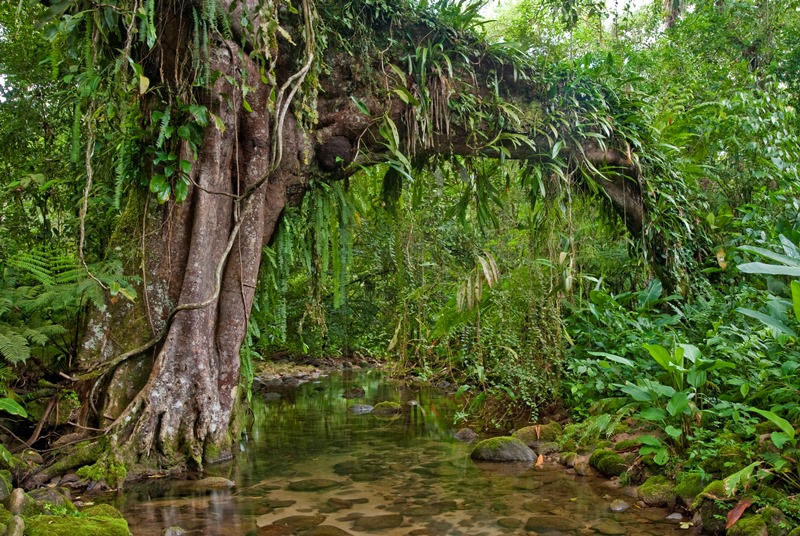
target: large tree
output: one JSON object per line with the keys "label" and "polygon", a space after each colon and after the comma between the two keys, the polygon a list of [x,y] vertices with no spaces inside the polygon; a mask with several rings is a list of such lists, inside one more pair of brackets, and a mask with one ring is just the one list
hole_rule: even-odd
{"label": "large tree", "polygon": [[[119,258],[135,279],[136,300],[132,289],[109,287],[107,307],[92,313],[82,345],[75,382],[84,402],[80,426],[100,428],[110,441],[101,465],[120,462],[142,469],[172,467],[229,457],[240,378],[240,347],[245,336],[264,245],[270,241],[286,205],[300,199],[309,180],[342,180],[366,165],[388,162],[387,187],[412,177],[415,169],[447,157],[523,159],[534,176],[592,191],[618,213],[637,241],[647,234],[648,174],[660,172],[657,161],[646,157],[647,130],[636,119],[637,104],[624,90],[555,66],[542,65],[509,45],[489,43],[480,36],[478,4],[441,0],[436,4],[386,0],[339,0],[318,4],[305,0],[299,4],[270,0],[111,0],[104,2],[65,0],[50,6],[54,43],[65,50],[56,62],[82,97],[86,196],[91,195],[100,153],[113,160],[128,200],[112,238],[108,256]],[[656,265],[667,262],[657,242],[649,243]]]}

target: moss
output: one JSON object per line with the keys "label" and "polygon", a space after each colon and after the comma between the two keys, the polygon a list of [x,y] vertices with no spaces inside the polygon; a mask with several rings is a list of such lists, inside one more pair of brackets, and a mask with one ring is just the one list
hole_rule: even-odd
{"label": "moss", "polygon": [[127,523],[124,519],[98,516],[98,517],[54,516],[33,516],[26,519],[26,536],[129,536],[130,532]]}
{"label": "moss", "polygon": [[695,510],[700,507],[704,498],[708,498],[717,499],[726,497],[726,493],[724,488],[724,484],[722,480],[715,480],[708,484],[696,497],[692,505],[692,509]]}
{"label": "moss", "polygon": [[110,487],[118,487],[125,479],[127,475],[127,469],[125,465],[117,462],[105,460],[98,460],[96,463],[79,468],[75,473],[80,477],[92,481],[105,481]]}
{"label": "moss", "polygon": [[375,415],[392,415],[400,413],[401,407],[399,403],[391,401],[384,401],[378,403],[373,407],[372,414]]}
{"label": "moss", "polygon": [[556,442],[564,436],[564,430],[558,422],[554,421],[546,424],[540,424],[524,427],[514,432],[512,436],[518,438],[529,446],[541,443]]}
{"label": "moss", "polygon": [[674,505],[676,498],[675,485],[666,477],[661,475],[657,475],[649,478],[641,485],[638,491],[639,498],[646,504],[650,506],[670,506]]}
{"label": "moss", "polygon": [[88,517],[104,517],[116,519],[124,519],[124,518],[120,511],[112,505],[106,504],[98,504],[81,510],[81,515]]}
{"label": "moss", "polygon": [[610,454],[614,454],[613,450],[605,449],[598,449],[593,451],[589,459],[589,465],[596,468],[597,462],[604,457]]}
{"label": "moss", "polygon": [[595,443],[595,447],[599,449],[606,449],[610,448],[614,445],[611,441],[605,440],[600,440]]}
{"label": "moss", "polygon": [[560,444],[560,450],[563,452],[576,452],[577,450],[577,446],[576,442],[572,439],[569,439]]}
{"label": "moss", "polygon": [[490,461],[532,461],[534,454],[527,446],[524,442],[516,438],[507,436],[501,436],[484,440],[476,444],[471,454],[472,459]]}
{"label": "moss", "polygon": [[626,471],[628,466],[624,459],[612,450],[606,449],[598,449],[591,454],[589,461],[590,466],[596,469],[601,475],[608,477],[618,476]]}
{"label": "moss", "polygon": [[690,505],[699,494],[702,493],[707,483],[701,474],[697,473],[682,473],[678,479],[678,483],[675,488],[675,492],[677,495],[685,504]]}
{"label": "moss", "polygon": [[750,516],[752,517],[742,518],[729,528],[726,534],[729,536],[768,536],[767,526],[761,516]]}
{"label": "moss", "polygon": [[619,451],[623,451],[638,447],[642,444],[640,438],[634,438],[621,441],[614,444],[614,450]]}
{"label": "moss", "polygon": [[769,434],[773,432],[781,431],[780,427],[770,421],[767,421],[756,424],[755,429],[755,433],[758,435]]}
{"label": "moss", "polygon": [[562,452],[559,458],[560,464],[567,466],[571,466],[578,455],[574,452]]}
{"label": "moss", "polygon": [[766,506],[760,510],[760,516],[766,525],[769,536],[785,536],[788,532],[788,527],[784,513],[778,508],[771,506]]}
{"label": "moss", "polygon": [[789,532],[788,536],[800,536],[800,526],[795,528],[790,532]]}
{"label": "moss", "polygon": [[[14,515],[6,509],[1,503],[0,505],[0,524],[4,525],[8,525],[9,522]],[[4,534],[1,531],[0,534]]]}

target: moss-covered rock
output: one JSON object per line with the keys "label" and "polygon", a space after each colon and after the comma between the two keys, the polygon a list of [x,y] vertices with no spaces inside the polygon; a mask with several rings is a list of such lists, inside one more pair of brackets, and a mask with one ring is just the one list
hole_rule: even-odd
{"label": "moss-covered rock", "polygon": [[[10,520],[14,515],[6,509],[1,503],[0,505],[0,524],[7,526]],[[4,532],[0,532],[1,535]]]}
{"label": "moss-covered rock", "polygon": [[760,515],[757,515],[740,519],[726,531],[727,536],[769,536],[768,530],[766,524]]}
{"label": "moss-covered rock", "polygon": [[669,479],[661,475],[657,475],[649,478],[638,488],[638,496],[643,502],[649,506],[664,507],[670,507],[674,506],[676,499],[675,485]]}
{"label": "moss-covered rock", "polygon": [[702,493],[707,483],[701,474],[695,473],[682,473],[678,478],[678,482],[675,488],[675,493],[684,506],[690,507],[698,495]]}
{"label": "moss-covered rock", "polygon": [[81,511],[81,515],[89,517],[105,517],[117,519],[124,519],[124,518],[120,511],[112,505],[106,504],[98,504],[86,508]]}
{"label": "moss-covered rock", "polygon": [[744,468],[747,457],[740,445],[727,445],[720,448],[715,456],[703,460],[700,464],[701,468],[707,473],[720,475],[724,477],[728,476]]}
{"label": "moss-covered rock", "polygon": [[395,415],[401,413],[401,407],[399,403],[391,401],[384,401],[376,404],[373,408],[371,413],[374,415],[379,416]]}
{"label": "moss-covered rock", "polygon": [[577,452],[577,444],[574,439],[568,439],[561,442],[560,445],[560,450],[563,452]]}
{"label": "moss-covered rock", "polygon": [[589,465],[595,469],[604,476],[609,477],[618,476],[627,470],[628,465],[624,459],[611,449],[596,449],[589,458]]}
{"label": "moss-covered rock", "polygon": [[759,513],[761,518],[767,526],[768,534],[770,536],[786,536],[789,532],[789,526],[787,523],[786,517],[782,511],[775,507],[771,506],[768,506],[761,509]]}
{"label": "moss-covered rock", "polygon": [[623,474],[628,468],[628,463],[619,455],[612,451],[605,451],[606,454],[596,459],[593,465],[590,457],[590,464],[602,475],[609,478]]}
{"label": "moss-covered rock", "polygon": [[471,454],[471,458],[475,460],[488,461],[534,461],[535,454],[524,442],[514,437],[502,436],[480,441],[474,448]]}
{"label": "moss-covered rock", "polygon": [[130,532],[127,523],[124,519],[101,516],[91,517],[61,516],[33,516],[26,519],[26,536],[129,536]]}
{"label": "moss-covered rock", "polygon": [[724,482],[721,480],[715,480],[710,483],[696,496],[694,501],[691,506],[694,511],[699,508],[705,499],[721,499],[727,496],[724,487]]}
{"label": "moss-covered rock", "polygon": [[618,452],[629,450],[634,448],[638,448],[642,444],[640,439],[636,438],[632,438],[630,439],[623,440],[615,443],[613,449]]}
{"label": "moss-covered rock", "polygon": [[4,501],[11,493],[13,489],[12,476],[10,471],[6,470],[0,470],[0,501]]}
{"label": "moss-covered rock", "polygon": [[563,433],[563,429],[559,423],[554,421],[546,424],[527,426],[515,431],[511,436],[523,441],[528,447],[535,447],[544,443],[557,442],[561,437]]}
{"label": "moss-covered rock", "polygon": [[39,488],[28,493],[29,497],[34,501],[36,513],[44,515],[73,515],[77,513],[77,509],[71,501],[69,491],[64,488]]}
{"label": "moss-covered rock", "polygon": [[578,455],[574,452],[562,452],[559,458],[559,462],[563,465],[570,467],[574,466],[574,461]]}
{"label": "moss-covered rock", "polygon": [[790,532],[789,532],[788,536],[800,536],[800,526],[795,528]]}

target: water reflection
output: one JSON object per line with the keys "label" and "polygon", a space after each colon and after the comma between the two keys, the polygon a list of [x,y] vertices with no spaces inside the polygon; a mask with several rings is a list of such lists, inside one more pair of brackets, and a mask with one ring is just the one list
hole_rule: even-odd
{"label": "water reflection", "polygon": [[[564,534],[575,535],[609,534],[660,535],[679,533],[676,527],[663,522],[667,511],[652,509],[615,514],[608,511],[610,501],[623,495],[606,486],[606,481],[568,475],[559,467],[534,468],[529,464],[475,463],[468,458],[469,447],[452,439],[453,401],[434,387],[386,381],[376,370],[341,374],[280,391],[280,398],[267,401],[254,395],[253,424],[235,461],[208,468],[208,473],[234,480],[238,486],[232,490],[198,491],[193,481],[158,480],[130,486],[118,505],[129,520],[134,536],[160,535],[168,527],[178,527],[197,535],[277,535],[340,536],[349,534],[426,535]],[[350,409],[358,404],[375,405],[385,400],[400,404],[400,414],[392,416],[353,413]],[[363,387],[364,398],[345,399],[343,392]]]}

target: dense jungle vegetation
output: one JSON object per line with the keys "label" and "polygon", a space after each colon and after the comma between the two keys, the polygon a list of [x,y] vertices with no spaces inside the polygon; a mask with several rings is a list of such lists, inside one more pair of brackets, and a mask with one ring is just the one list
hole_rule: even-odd
{"label": "dense jungle vegetation", "polygon": [[[800,522],[798,427],[800,416],[800,226],[798,104],[800,100],[800,3],[794,0],[707,0],[611,6],[589,0],[519,0],[486,10],[481,0],[357,0],[311,3],[258,2],[259,27],[234,3],[201,2],[187,24],[195,30],[164,44],[173,12],[153,0],[104,2],[16,0],[0,4],[0,398],[3,465],[19,468],[23,448],[45,449],[69,433],[71,440],[108,434],[108,450],[79,462],[105,470],[132,463],[118,448],[131,442],[166,466],[179,458],[212,462],[225,447],[233,401],[220,400],[223,427],[192,438],[193,424],[174,421],[175,438],[155,424],[157,381],[145,375],[132,391],[126,382],[140,353],[162,373],[193,332],[182,319],[218,300],[222,318],[240,321],[241,332],[228,333],[237,364],[220,366],[219,379],[243,401],[261,362],[285,356],[372,358],[422,380],[452,382],[464,396],[462,422],[500,428],[556,417],[584,423],[580,433],[602,442],[623,428],[643,432],[634,448],[658,471],[725,479],[727,496],[746,490]],[[237,205],[208,209],[227,225],[211,247],[197,240],[181,254],[180,237],[153,234],[198,216],[197,193],[223,189],[201,181],[217,161],[256,168],[227,194]],[[264,193],[262,233],[238,231],[262,178],[281,171],[283,145],[305,180],[280,179],[281,193]],[[195,297],[177,293],[164,265],[214,253]],[[370,58],[381,74],[373,84],[355,66],[336,95],[327,83],[344,67],[340,55]],[[283,118],[322,145],[308,174],[300,134],[281,140]],[[241,44],[236,74],[225,72],[213,55],[227,43]],[[247,145],[262,127],[239,118],[269,109],[265,138]],[[229,267],[242,303],[224,307]],[[108,354],[93,348],[92,336],[111,331]],[[167,61],[165,50],[185,38],[189,52]],[[203,156],[228,143],[245,145],[204,161]],[[349,120],[359,135],[331,127]],[[171,384],[182,377],[177,367],[163,381]],[[344,151],[327,140],[350,139]],[[155,242],[176,248],[155,254]]]}

